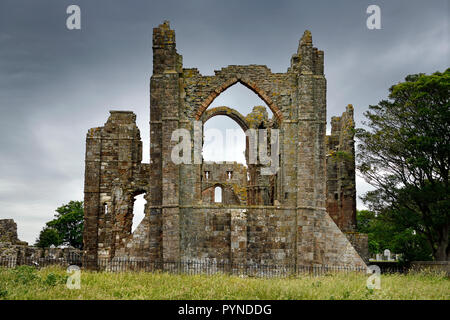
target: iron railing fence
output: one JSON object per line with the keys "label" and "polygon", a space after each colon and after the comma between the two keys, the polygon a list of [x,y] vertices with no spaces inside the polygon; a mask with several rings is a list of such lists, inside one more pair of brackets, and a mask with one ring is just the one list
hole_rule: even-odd
{"label": "iron railing fence", "polygon": [[405,273],[409,270],[409,266],[405,264],[401,264],[398,262],[386,262],[382,261],[380,262],[374,261],[370,261],[368,265],[375,265],[379,267],[382,274],[391,273]]}
{"label": "iron railing fence", "polygon": [[[319,265],[315,266],[290,264],[284,265],[249,263],[237,263],[219,262],[208,260],[199,260],[166,262],[153,261],[134,259],[106,259],[88,260],[78,255],[66,255],[68,256],[57,258],[47,257],[43,258],[25,257],[20,258],[12,257],[6,257],[0,258],[0,267],[7,267],[12,268],[23,265],[35,266],[37,268],[57,265],[66,268],[71,265],[76,265],[84,269],[91,269],[100,271],[115,272],[135,271],[138,272],[166,272],[176,274],[186,274],[191,275],[204,274],[209,275],[221,273],[241,276],[258,277],[287,277],[301,275],[308,275],[319,276],[333,273],[342,272],[348,273],[353,272],[367,272],[367,267],[361,267],[344,266],[332,265]],[[390,267],[389,269],[381,269],[381,273],[405,272],[404,268],[397,267],[397,268]]]}

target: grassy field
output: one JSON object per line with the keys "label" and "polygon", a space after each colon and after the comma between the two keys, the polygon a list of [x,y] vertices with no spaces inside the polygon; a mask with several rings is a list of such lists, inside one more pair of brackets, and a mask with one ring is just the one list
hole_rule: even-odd
{"label": "grassy field", "polygon": [[398,274],[381,276],[381,289],[368,290],[366,286],[367,275],[354,273],[346,274],[333,274],[316,277],[304,276],[296,278],[273,279],[242,278],[233,276],[221,275],[208,276],[204,275],[174,275],[163,273],[137,273],[129,272],[121,273],[91,272],[83,271],[81,275],[81,290],[71,290],[66,287],[67,275],[65,269],[54,267],[37,270],[31,267],[21,267],[13,269],[0,268],[0,299],[162,299],[402,299],[450,299],[450,279],[442,275],[421,273],[402,275]]}

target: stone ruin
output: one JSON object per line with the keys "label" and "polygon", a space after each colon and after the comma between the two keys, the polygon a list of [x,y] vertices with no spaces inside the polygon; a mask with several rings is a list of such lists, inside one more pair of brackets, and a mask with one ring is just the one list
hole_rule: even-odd
{"label": "stone ruin", "polygon": [[28,245],[28,243],[23,241],[19,240],[17,230],[17,225],[13,219],[0,219],[0,243],[7,243],[13,245]]}
{"label": "stone ruin", "polygon": [[[353,107],[349,105],[341,117],[333,117],[331,135],[326,136],[326,80],[324,74],[324,53],[313,46],[311,32],[305,31],[286,73],[274,73],[264,65],[231,65],[216,71],[214,75],[203,76],[196,68],[183,68],[182,57],[176,50],[175,34],[167,21],[153,29],[153,74],[150,81],[150,163],[142,163],[142,144],[135,114],[129,111],[111,111],[105,126],[89,129],[86,139],[84,203],[85,207],[84,254],[91,267],[95,269],[98,259],[131,259],[150,262],[209,261],[228,263],[309,266],[337,265],[351,267],[364,267],[367,256],[367,236],[355,232],[356,216],[355,163]],[[176,165],[171,159],[172,148],[179,143],[171,140],[172,131],[183,128],[190,132],[192,146],[195,135],[194,129],[196,120],[204,122],[217,115],[225,115],[236,121],[243,130],[254,128],[271,130],[279,128],[279,170],[273,175],[261,175],[261,164],[216,163],[206,162]],[[273,116],[270,120],[264,107],[258,106],[246,117],[228,106],[207,109],[213,100],[224,91],[236,83],[240,83],[258,95],[272,111]],[[131,233],[135,196],[145,194],[145,217],[135,231]],[[222,192],[222,202],[215,202],[215,190],[218,186]],[[248,161],[248,136],[246,155]]]}
{"label": "stone ruin", "polygon": [[31,264],[38,265],[44,262],[52,261],[56,262],[73,260],[78,257],[81,262],[82,252],[78,249],[72,247],[60,248],[42,248],[31,246],[29,246],[27,242],[19,240],[17,233],[17,225],[13,219],[0,219],[0,266],[8,266],[13,267],[20,264]]}

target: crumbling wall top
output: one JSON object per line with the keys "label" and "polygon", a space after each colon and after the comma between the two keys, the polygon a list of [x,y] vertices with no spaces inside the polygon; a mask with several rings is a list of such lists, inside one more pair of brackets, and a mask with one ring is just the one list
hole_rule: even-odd
{"label": "crumbling wall top", "polygon": [[0,242],[7,242],[13,244],[27,245],[27,243],[19,240],[17,232],[17,225],[13,219],[0,219]]}

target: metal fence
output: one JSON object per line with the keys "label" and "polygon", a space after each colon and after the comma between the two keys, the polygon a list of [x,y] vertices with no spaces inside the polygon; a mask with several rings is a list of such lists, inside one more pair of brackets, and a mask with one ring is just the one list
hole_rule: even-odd
{"label": "metal fence", "polygon": [[[113,272],[123,272],[127,271],[144,272],[166,272],[176,274],[186,274],[190,275],[203,274],[209,275],[216,274],[228,274],[240,276],[257,277],[286,277],[302,275],[306,275],[319,276],[336,273],[367,272],[367,267],[359,267],[328,265],[306,266],[308,265],[279,265],[252,263],[240,264],[207,260],[163,262],[133,259],[98,259],[94,261],[89,261],[78,255],[69,255],[64,257],[56,258],[49,257],[43,258],[24,257],[20,258],[12,257],[4,258],[0,258],[0,267],[8,267],[12,268],[23,265],[35,266],[36,268],[40,268],[50,266],[60,266],[66,268],[71,265],[76,265],[84,269],[92,269],[100,271]],[[404,272],[404,268],[391,269],[380,270],[382,273],[395,272]]]}
{"label": "metal fence", "polygon": [[149,272],[160,271],[178,274],[188,274],[192,275],[199,274],[204,274],[208,275],[221,273],[241,276],[258,277],[286,277],[307,274],[316,276],[340,272],[366,272],[367,268],[363,267],[335,266],[322,265],[318,266],[286,265],[261,264],[257,263],[247,263],[245,264],[197,260],[193,261],[159,262],[124,260],[114,260],[108,261],[103,260],[98,262],[98,269],[106,271],[145,271]]}

